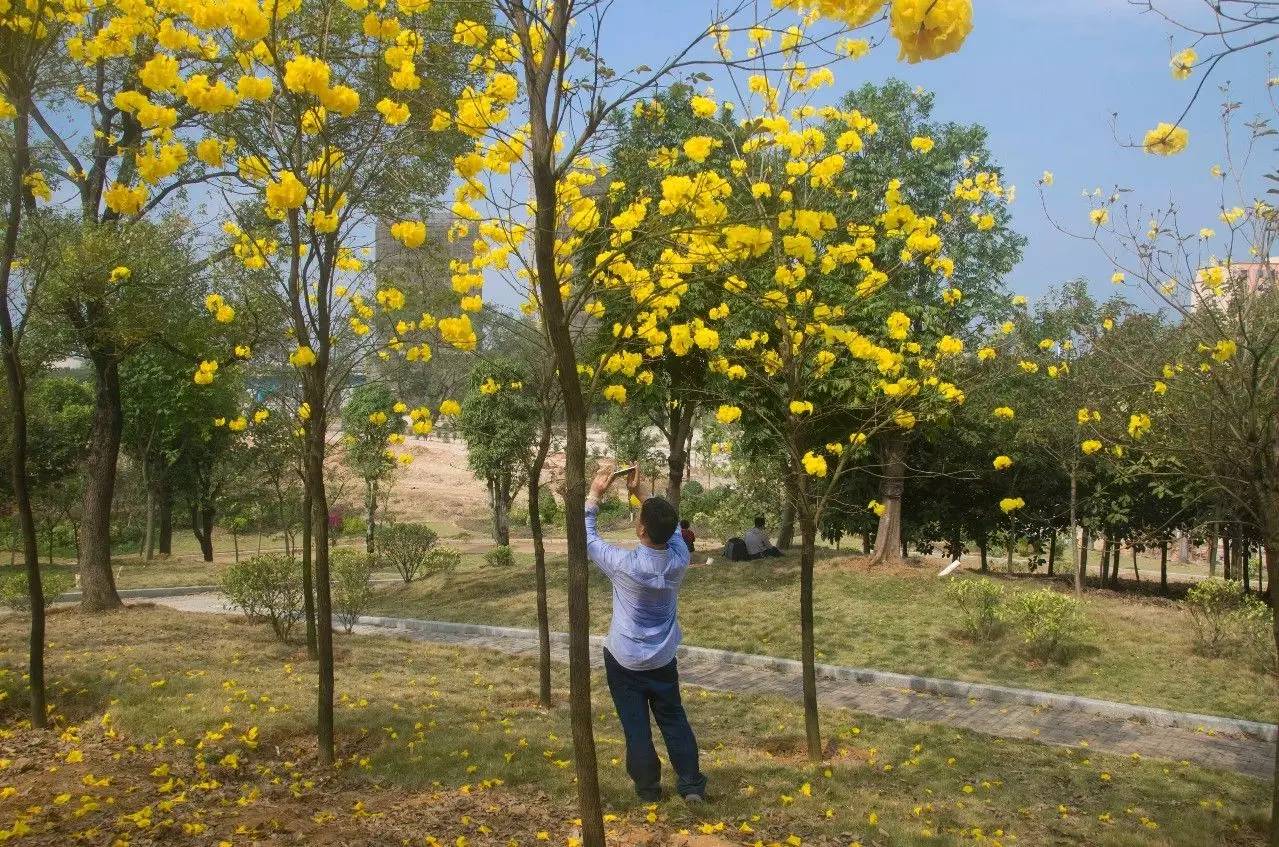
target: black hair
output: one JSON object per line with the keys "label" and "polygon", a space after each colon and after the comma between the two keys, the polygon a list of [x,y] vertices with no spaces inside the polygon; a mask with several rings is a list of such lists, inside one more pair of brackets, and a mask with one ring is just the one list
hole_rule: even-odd
{"label": "black hair", "polygon": [[689,529],[689,521],[685,519],[686,520],[680,520],[679,525],[682,529]]}
{"label": "black hair", "polygon": [[766,523],[764,516],[756,516],[754,520],[754,524],[756,528],[764,528]]}
{"label": "black hair", "polygon": [[676,511],[672,505],[662,497],[653,496],[643,502],[640,512],[640,521],[648,536],[649,541],[656,544],[665,544],[674,534],[678,520]]}

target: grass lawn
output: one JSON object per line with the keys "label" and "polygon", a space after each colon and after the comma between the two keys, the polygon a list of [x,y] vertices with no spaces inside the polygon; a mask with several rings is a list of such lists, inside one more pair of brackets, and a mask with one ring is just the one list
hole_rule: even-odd
{"label": "grass lawn", "polygon": [[[1086,594],[1087,612],[1096,632],[1086,652],[1066,665],[1036,665],[1021,657],[1013,633],[991,643],[969,643],[957,632],[956,611],[944,598],[942,583],[931,570],[867,571],[860,559],[819,559],[816,580],[815,613],[818,660],[823,662],[1056,691],[1179,710],[1269,721],[1279,719],[1276,682],[1231,659],[1210,659],[1193,654],[1189,615],[1169,601],[1096,592]],[[680,619],[687,644],[799,658],[798,561],[793,555],[779,560],[694,566],[680,596]],[[454,575],[384,590],[378,598],[376,614],[530,627],[535,626],[535,598],[529,556],[519,556],[513,569],[486,568],[478,557],[468,556]],[[562,560],[553,560],[550,569],[551,627],[562,630],[567,628],[565,567]],[[610,596],[607,580],[592,570],[593,631],[604,633],[609,620]],[[1018,577],[1007,582],[1011,591],[1043,584]]]}
{"label": "grass lawn", "polygon": [[[544,713],[535,707],[535,665],[528,660],[373,636],[337,636],[341,767],[319,773],[309,733],[314,704],[314,669],[296,647],[275,643],[266,627],[217,616],[187,615],[159,608],[134,608],[102,618],[62,609],[50,616],[50,680],[58,732],[37,734],[21,724],[24,621],[13,615],[0,620],[0,827],[31,833],[17,844],[342,844],[507,847],[574,844],[572,755],[565,709]],[[648,807],[634,801],[621,762],[624,747],[605,690],[596,686],[596,730],[609,828],[619,844],[874,845],[1023,844],[1155,845],[1262,844],[1270,789],[1247,779],[1185,765],[993,739],[947,728],[871,718],[840,710],[823,714],[831,760],[815,767],[803,760],[802,716],[794,704],[775,698],[746,698],[691,689],[686,694],[715,801],[698,810],[675,800]],[[556,695],[563,698],[564,674],[556,668]],[[681,831],[696,840],[671,841]]]}

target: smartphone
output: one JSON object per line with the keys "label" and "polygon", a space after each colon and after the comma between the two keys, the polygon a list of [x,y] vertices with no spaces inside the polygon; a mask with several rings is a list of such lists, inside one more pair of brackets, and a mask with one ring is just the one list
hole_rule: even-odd
{"label": "smartphone", "polygon": [[620,478],[624,478],[629,476],[636,466],[632,465],[627,467],[615,470],[610,479],[610,484]]}

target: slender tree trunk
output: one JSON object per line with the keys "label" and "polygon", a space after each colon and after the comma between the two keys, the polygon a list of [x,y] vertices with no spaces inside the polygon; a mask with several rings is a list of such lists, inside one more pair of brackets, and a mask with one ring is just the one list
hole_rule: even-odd
{"label": "slender tree trunk", "polygon": [[313,545],[313,535],[312,530],[313,520],[311,491],[304,482],[301,540],[302,549],[301,553],[307,650],[309,659],[318,660],[315,602],[312,567]]}
{"label": "slender tree trunk", "polygon": [[166,476],[161,482],[161,487],[159,495],[158,548],[159,556],[172,556],[172,542],[173,528],[172,524],[173,502],[172,490]]}
{"label": "slender tree trunk", "polygon": [[509,517],[511,476],[509,472],[503,470],[496,478],[494,488],[493,514],[495,543],[501,546],[509,546],[510,542],[509,527]]}
{"label": "slender tree trunk", "polygon": [[[1228,580],[1232,579],[1233,573],[1232,567],[1234,559],[1233,538],[1229,535],[1223,534],[1222,540],[1223,552],[1222,558],[1224,579]],[[1227,532],[1231,531],[1227,528]]]}
{"label": "slender tree trunk", "polygon": [[144,537],[142,547],[144,561],[152,561],[154,552],[155,531],[157,512],[157,507],[154,489],[150,479],[146,480],[145,515]]}
{"label": "slender tree trunk", "polygon": [[[240,553],[238,543],[238,531],[234,524],[231,527],[231,532],[233,540],[233,554],[235,563],[239,565],[240,559]],[[261,536],[259,533],[258,548],[258,555],[260,555],[261,549]]]}
{"label": "slender tree trunk", "polygon": [[331,585],[329,567],[328,506],[324,475],[326,427],[325,390],[327,383],[327,350],[304,377],[304,391],[311,410],[311,416],[307,430],[307,465],[306,482],[311,502],[318,666],[317,707],[317,740],[319,765],[327,768],[333,764],[335,756],[334,713],[334,659],[332,633]]}
{"label": "slender tree trunk", "polygon": [[1166,540],[1160,542],[1160,593],[1167,596],[1168,590],[1168,542]]}
{"label": "slender tree trunk", "polygon": [[1120,557],[1122,549],[1122,538],[1117,538],[1112,547],[1111,580],[1112,588],[1118,589],[1119,585],[1119,569]]}
{"label": "slender tree trunk", "polygon": [[213,543],[212,538],[214,526],[214,510],[208,507],[191,504],[192,531],[198,542],[204,562],[213,562]]}
{"label": "slender tree trunk", "polygon": [[[570,324],[560,292],[555,245],[559,224],[556,205],[558,175],[555,163],[554,133],[548,121],[548,110],[553,108],[547,99],[553,75],[549,60],[529,72],[530,166],[535,202],[534,257],[538,288],[541,295],[543,325],[554,354],[564,407],[566,434],[564,476],[568,582],[570,721],[572,730],[579,816],[582,823],[582,847],[604,847],[605,841],[592,719],[589,638],[589,565],[587,559],[585,528],[585,478],[587,409],[578,372]],[[568,21],[556,18],[553,38],[566,37]]]}
{"label": "slender tree trunk", "polygon": [[1141,580],[1138,567],[1138,552],[1135,546],[1131,548],[1131,555],[1135,581],[1139,584]]}
{"label": "slender tree trunk", "polygon": [[[1077,501],[1077,464],[1072,461],[1070,477],[1070,537],[1070,549],[1072,573],[1076,597],[1082,597],[1086,572],[1086,553],[1081,556],[1080,546],[1086,548],[1087,533],[1078,526]],[[1080,540],[1086,542],[1081,545]]]}
{"label": "slender tree trunk", "polygon": [[18,344],[18,337],[10,311],[10,282],[13,263],[17,256],[17,245],[24,195],[23,179],[29,167],[29,102],[24,98],[15,98],[16,110],[6,225],[0,264],[0,343],[2,347],[10,411],[10,477],[20,534],[30,610],[28,678],[29,696],[29,714],[33,727],[40,729],[47,727],[46,689],[44,667],[45,635],[45,601],[41,579],[36,531],[29,487],[26,394],[26,380]]}
{"label": "slender tree trunk", "polygon": [[1079,568],[1080,593],[1081,593],[1085,583],[1090,550],[1093,543],[1093,539],[1090,530],[1086,527],[1081,527],[1081,542]]}
{"label": "slender tree trunk", "polygon": [[782,498],[780,519],[776,544],[779,550],[788,550],[793,546],[796,521],[796,511],[791,494],[785,485],[782,485]]}
{"label": "slender tree trunk", "polygon": [[377,479],[366,479],[365,518],[365,531],[366,553],[371,556],[374,552],[374,537],[377,503]]}
{"label": "slender tree trunk", "polygon": [[1177,534],[1177,563],[1181,565],[1186,565],[1190,563],[1191,551],[1191,546],[1189,533],[1182,531]]}
{"label": "slender tree trunk", "polygon": [[815,664],[815,648],[813,602],[815,557],[816,523],[808,509],[803,509],[799,517],[801,534],[800,583],[801,662],[802,668],[803,695],[807,749],[810,760],[816,762],[822,759],[822,745],[818,709]]}
{"label": "slender tree trunk", "polygon": [[93,612],[119,608],[122,604],[116,588],[111,559],[111,519],[122,425],[118,366],[113,351],[91,351],[96,384],[89,447],[85,462],[85,484],[82,506],[80,573],[81,607],[86,611]]}
{"label": "slender tree trunk", "polygon": [[546,556],[540,507],[540,476],[549,450],[551,433],[549,421],[544,421],[540,441],[528,468],[528,483],[529,517],[534,553],[534,568],[538,625],[539,669],[539,702],[543,709],[550,709],[552,705],[548,603],[547,588]]}
{"label": "slender tree trunk", "polygon": [[691,428],[696,409],[696,403],[689,401],[682,401],[668,411],[668,476],[667,499],[679,512],[682,489],[686,469],[691,465],[688,447],[691,435]]}
{"label": "slender tree trunk", "polygon": [[874,565],[897,561],[899,555],[904,559],[902,552],[902,534],[901,511],[905,480],[905,461],[907,446],[905,437],[893,434],[886,437],[881,452],[881,458],[884,469],[880,487],[880,497],[885,509],[879,520],[876,538],[870,564]]}
{"label": "slender tree trunk", "polygon": [[1219,547],[1217,528],[1217,522],[1212,522],[1209,537],[1209,551],[1208,555],[1209,573],[1209,578],[1215,578],[1217,574],[1217,570]]}
{"label": "slender tree trunk", "polygon": [[989,569],[988,553],[989,549],[989,543],[988,534],[983,530],[978,536],[976,540],[978,545],[980,561],[980,571],[985,574]]}
{"label": "slender tree trunk", "polygon": [[1108,575],[1109,575],[1112,540],[1111,536],[1107,534],[1103,538],[1103,545],[1100,558],[1100,565],[1099,570],[1100,584],[1104,589],[1108,584]]}
{"label": "slender tree trunk", "polygon": [[1250,581],[1250,542],[1244,541],[1241,545],[1241,571],[1245,594],[1251,592]]}
{"label": "slender tree trunk", "polygon": [[862,553],[865,555],[869,555],[871,551],[871,541],[869,533],[863,532],[859,534],[861,535]]}
{"label": "slender tree trunk", "polygon": [[1054,576],[1057,542],[1057,537],[1055,532],[1048,538],[1047,574],[1050,577]]}

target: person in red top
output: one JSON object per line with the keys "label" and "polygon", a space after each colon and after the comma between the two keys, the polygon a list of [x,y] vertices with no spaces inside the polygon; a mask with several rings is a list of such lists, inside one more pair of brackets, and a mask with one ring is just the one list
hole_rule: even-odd
{"label": "person in red top", "polygon": [[679,524],[681,535],[686,545],[691,553],[695,551],[695,535],[691,528],[688,520],[681,520]]}

